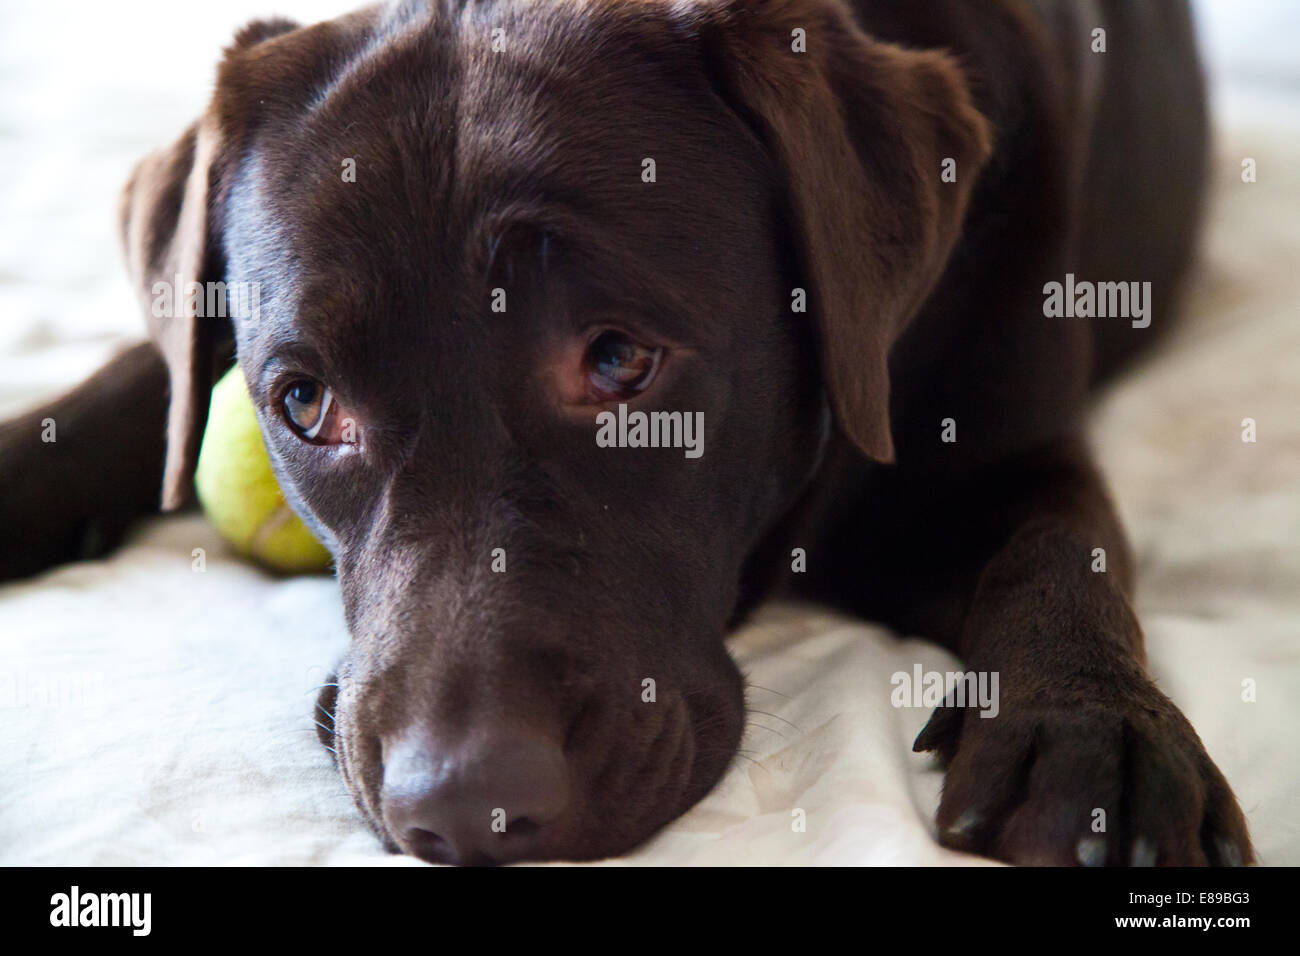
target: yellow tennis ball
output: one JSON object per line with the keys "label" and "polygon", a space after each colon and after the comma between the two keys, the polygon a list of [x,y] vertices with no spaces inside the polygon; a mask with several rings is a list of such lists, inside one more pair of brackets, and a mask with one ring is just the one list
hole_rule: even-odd
{"label": "yellow tennis ball", "polygon": [[333,557],[287,504],[274,474],[241,369],[234,367],[212,389],[209,415],[195,474],[196,493],[207,516],[219,533],[241,554],[275,570],[287,573],[301,573],[327,570]]}

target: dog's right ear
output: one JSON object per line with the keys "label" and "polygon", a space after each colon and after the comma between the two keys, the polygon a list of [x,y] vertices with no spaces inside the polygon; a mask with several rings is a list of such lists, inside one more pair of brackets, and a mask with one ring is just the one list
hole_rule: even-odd
{"label": "dog's right ear", "polygon": [[168,368],[171,383],[161,507],[170,511],[188,502],[192,489],[192,477],[206,420],[212,377],[212,320],[198,317],[196,307],[201,298],[185,294],[192,284],[221,280],[224,269],[210,235],[211,165],[219,147],[219,135],[208,117],[191,126],[175,145],[146,157],[136,168],[122,195],[121,228],[130,275],[146,318],[149,331]]}
{"label": "dog's right ear", "polygon": [[[223,133],[212,109],[169,148],[151,154],[138,164],[123,192],[120,207],[120,227],[130,274],[153,341],[167,364],[170,381],[166,455],[161,500],[164,511],[183,506],[192,496],[192,478],[206,421],[213,376],[214,344],[221,331],[214,324],[225,320],[200,316],[196,307],[205,297],[191,292],[224,279],[225,265],[220,251],[217,167],[226,151]],[[237,34],[228,55],[296,28],[296,24],[286,20],[252,22]]]}

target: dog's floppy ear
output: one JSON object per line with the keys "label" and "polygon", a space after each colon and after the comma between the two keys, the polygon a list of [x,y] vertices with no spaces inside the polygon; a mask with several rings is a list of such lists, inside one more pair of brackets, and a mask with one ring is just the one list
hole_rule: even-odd
{"label": "dog's floppy ear", "polygon": [[[188,294],[194,286],[225,279],[217,227],[217,165],[224,152],[223,134],[211,110],[169,148],[151,154],[139,163],[123,191],[120,208],[120,225],[128,267],[152,337],[169,370],[170,389],[165,466],[161,506],[167,511],[185,504],[192,492],[192,479],[208,411],[213,372],[213,346],[221,319],[196,316],[196,306],[203,297]],[[290,20],[255,21],[239,32],[227,54],[296,28]]]}
{"label": "dog's floppy ear", "polygon": [[124,191],[121,206],[121,226],[129,272],[146,317],[149,330],[169,369],[170,391],[162,506],[166,511],[183,505],[190,496],[192,474],[205,424],[212,381],[211,320],[195,316],[198,298],[186,295],[188,284],[221,280],[222,269],[209,231],[210,172],[220,137],[208,118],[191,126],[173,147],[152,154],[139,163]]}
{"label": "dog's floppy ear", "polygon": [[[704,0],[692,10],[714,89],[763,141],[784,180],[799,257],[819,335],[824,379],[839,427],[866,456],[892,462],[887,359],[890,347],[938,281],[959,233],[972,186],[991,151],[989,126],[975,107],[957,62],[940,51],[912,51],[870,39],[852,22],[842,3],[823,0]],[[947,159],[955,160],[956,182],[945,182],[942,174]]]}

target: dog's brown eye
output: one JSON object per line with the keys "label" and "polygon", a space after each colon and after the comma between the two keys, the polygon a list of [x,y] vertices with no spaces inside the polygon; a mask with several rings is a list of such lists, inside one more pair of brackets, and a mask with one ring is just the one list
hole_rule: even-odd
{"label": "dog's brown eye", "polygon": [[304,440],[320,444],[336,444],[344,440],[342,432],[342,417],[331,390],[315,380],[303,379],[292,383],[284,395],[282,403],[285,417],[293,430]]}
{"label": "dog's brown eye", "polygon": [[600,334],[588,347],[587,356],[588,377],[595,400],[606,401],[635,395],[648,387],[656,374],[663,352],[663,348],[653,348],[639,344],[621,332],[610,330]]}

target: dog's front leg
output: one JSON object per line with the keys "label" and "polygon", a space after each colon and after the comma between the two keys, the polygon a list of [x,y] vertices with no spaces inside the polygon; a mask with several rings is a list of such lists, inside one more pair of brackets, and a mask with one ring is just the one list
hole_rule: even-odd
{"label": "dog's front leg", "polygon": [[1130,560],[1120,527],[1102,485],[1079,442],[1071,441],[1038,451],[1008,472],[976,483],[962,498],[965,508],[997,508],[1002,540],[980,572],[961,630],[961,650],[970,671],[998,675],[998,708],[940,706],[916,741],[915,750],[937,750],[948,766],[938,817],[939,839],[946,845],[1018,863],[1067,865],[1240,864],[1254,860],[1246,825],[1233,793],[1186,718],[1146,675],[1142,632],[1129,601]]}
{"label": "dog's front leg", "polygon": [[167,368],[153,344],[143,343],[120,353],[79,387],[10,421],[0,423],[0,529],[5,537],[0,549],[0,580],[32,574],[61,562],[97,557],[116,545],[133,519],[158,509],[163,463],[168,385]]}

